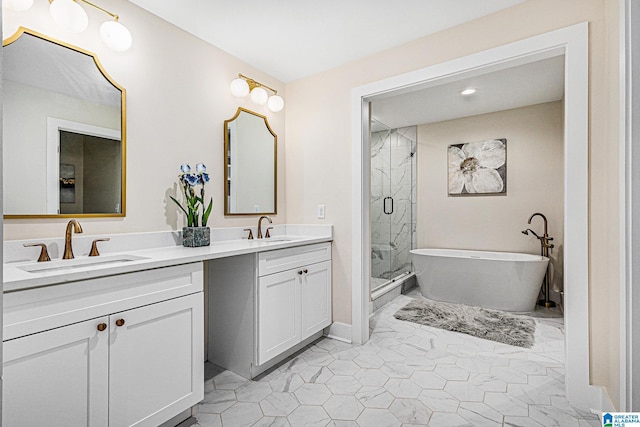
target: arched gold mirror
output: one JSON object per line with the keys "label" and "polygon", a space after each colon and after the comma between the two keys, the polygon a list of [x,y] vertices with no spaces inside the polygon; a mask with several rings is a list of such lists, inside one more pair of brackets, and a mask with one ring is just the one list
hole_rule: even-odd
{"label": "arched gold mirror", "polygon": [[17,33],[3,42],[3,197],[5,218],[78,217],[125,217],[125,161],[126,157],[125,90],[109,77],[94,54],[21,27]]}
{"label": "arched gold mirror", "polygon": [[266,117],[251,111],[239,107],[234,117],[224,122],[225,194],[225,215],[248,215],[277,214],[277,136],[270,127]]}

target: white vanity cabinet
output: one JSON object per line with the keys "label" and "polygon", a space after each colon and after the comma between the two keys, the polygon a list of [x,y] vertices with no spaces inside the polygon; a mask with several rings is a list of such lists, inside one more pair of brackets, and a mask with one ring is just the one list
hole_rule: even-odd
{"label": "white vanity cabinet", "polygon": [[249,378],[254,377],[314,340],[322,336],[323,329],[331,324],[331,242],[261,252],[255,255],[247,255],[208,262],[209,290],[208,357],[211,362]]}
{"label": "white vanity cabinet", "polygon": [[5,294],[3,382],[3,426],[157,426],[188,409],[203,399],[203,275],[201,262],[13,292]]}
{"label": "white vanity cabinet", "polygon": [[201,293],[186,296],[127,311],[110,316],[109,387],[109,426],[134,426],[143,425],[156,426],[195,404],[204,398],[203,351],[203,297]]}
{"label": "white vanity cabinet", "polygon": [[12,426],[108,426],[108,331],[100,332],[96,329],[98,324],[106,324],[108,317],[103,317],[3,342],[3,425]]}
{"label": "white vanity cabinet", "polygon": [[260,253],[258,264],[259,273],[257,298],[258,302],[258,365],[263,364],[331,324],[331,244],[321,244]]}
{"label": "white vanity cabinet", "polygon": [[300,342],[301,336],[301,306],[300,302],[301,290],[300,284],[302,277],[297,275],[294,271],[287,271],[282,273],[278,273],[260,278],[258,284],[258,318],[257,322],[258,328],[257,338],[258,348],[258,357],[257,364],[260,365],[287,350]]}

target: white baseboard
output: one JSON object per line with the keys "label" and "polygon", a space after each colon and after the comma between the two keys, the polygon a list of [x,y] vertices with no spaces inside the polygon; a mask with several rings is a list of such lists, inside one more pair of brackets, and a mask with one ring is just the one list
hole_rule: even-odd
{"label": "white baseboard", "polygon": [[352,325],[350,325],[338,322],[334,322],[327,328],[325,328],[325,336],[334,339],[344,342],[348,343],[352,343]]}
{"label": "white baseboard", "polygon": [[615,406],[611,400],[607,391],[605,387],[599,386],[595,386],[600,389],[600,408],[597,408],[594,412],[593,408],[591,411],[599,415],[603,412],[616,412],[617,410]]}
{"label": "white baseboard", "polygon": [[617,408],[613,403],[605,387],[604,386],[589,384],[585,384],[580,387],[576,387],[567,395],[570,395],[569,402],[574,407],[599,415],[604,412],[617,412]]}

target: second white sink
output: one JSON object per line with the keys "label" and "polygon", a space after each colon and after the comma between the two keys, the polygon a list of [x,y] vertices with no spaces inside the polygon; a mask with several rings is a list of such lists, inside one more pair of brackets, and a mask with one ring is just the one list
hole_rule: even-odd
{"label": "second white sink", "polygon": [[272,237],[264,238],[262,241],[266,243],[286,242],[291,241],[298,240],[300,239],[295,237],[289,236],[276,236]]}
{"label": "second white sink", "polygon": [[95,266],[100,266],[108,264],[111,265],[118,263],[123,263],[145,259],[149,258],[138,256],[125,254],[123,255],[105,255],[97,257],[86,257],[67,260],[56,260],[48,262],[40,262],[23,265],[17,268],[30,273],[49,272],[59,270],[66,270],[83,268],[87,268]]}

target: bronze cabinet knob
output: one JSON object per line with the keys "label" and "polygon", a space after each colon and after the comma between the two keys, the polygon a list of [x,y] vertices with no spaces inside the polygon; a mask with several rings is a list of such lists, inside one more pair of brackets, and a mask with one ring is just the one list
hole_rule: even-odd
{"label": "bronze cabinet knob", "polygon": [[308,269],[304,269],[303,272],[303,273],[307,274],[308,273]]}
{"label": "bronze cabinet knob", "polygon": [[115,321],[116,326],[120,327],[124,325],[125,324],[125,320],[123,319],[118,319],[117,321],[116,319],[116,323]]}
{"label": "bronze cabinet knob", "polygon": [[302,269],[301,271],[300,269],[298,272],[299,275],[302,275],[303,273]]}
{"label": "bronze cabinet knob", "polygon": [[97,325],[97,330],[102,332],[102,331],[106,330],[107,326],[107,324],[105,323],[101,323]]}

